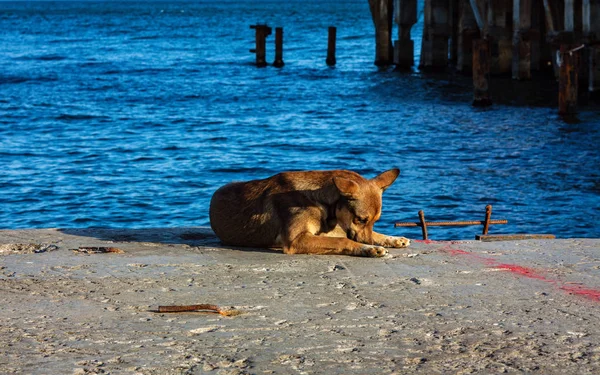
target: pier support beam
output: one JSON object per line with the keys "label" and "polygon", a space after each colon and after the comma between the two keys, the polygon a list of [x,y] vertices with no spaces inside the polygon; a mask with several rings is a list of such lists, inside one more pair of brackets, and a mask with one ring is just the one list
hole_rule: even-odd
{"label": "pier support beam", "polygon": [[336,27],[330,26],[328,29],[328,45],[327,52],[326,63],[328,66],[332,66],[336,65],[336,37],[337,31]]}
{"label": "pier support beam", "polygon": [[255,30],[255,38],[256,48],[249,51],[256,54],[256,67],[267,67],[266,56],[266,37],[272,33],[272,29],[266,25],[260,24],[255,25],[251,25],[250,28]]}
{"label": "pier support beam", "polygon": [[512,68],[512,79],[525,80],[531,79],[531,46],[532,48],[530,28],[531,30],[531,22],[532,0],[513,0],[513,45]]}
{"label": "pier support beam", "polygon": [[393,0],[369,0],[370,9],[375,28],[376,40],[376,52],[375,65],[380,66],[387,66],[393,64],[393,52],[391,35],[392,31],[393,5]]}
{"label": "pier support beam", "polygon": [[477,39],[473,41],[473,76],[474,94],[473,105],[481,107],[491,105],[492,103],[489,91],[490,59],[490,42],[486,39]]}
{"label": "pier support beam", "polygon": [[590,92],[593,96],[600,96],[600,46],[597,45],[590,48],[589,53],[589,83],[588,88]]}
{"label": "pier support beam", "polygon": [[490,42],[491,64],[490,68],[492,74],[500,74],[509,73],[512,68],[512,38],[510,26],[508,23],[509,20],[510,2],[503,0],[488,0],[487,13],[485,17],[487,17],[487,22],[488,34]]}
{"label": "pier support beam", "polygon": [[589,46],[588,51],[588,90],[594,96],[600,95],[600,45],[596,44],[600,39],[600,0],[583,0],[582,13],[582,24],[584,40],[588,43],[595,43]]}
{"label": "pier support beam", "polygon": [[564,30],[567,31],[573,32],[575,29],[575,0],[564,0]]}
{"label": "pier support beam", "polygon": [[274,68],[275,67],[282,67],[284,66],[283,55],[283,28],[281,27],[276,27],[275,30],[275,59],[273,63]]}
{"label": "pier support beam", "polygon": [[531,15],[531,25],[529,31],[530,50],[531,54],[530,61],[530,67],[531,71],[539,71],[541,67],[542,54],[541,49],[541,29],[543,21],[542,0],[532,0]]}
{"label": "pier support beam", "polygon": [[459,6],[460,0],[449,0],[449,31],[450,29],[449,38],[449,61],[451,65],[455,66],[457,61],[458,49],[458,34],[459,12]]}
{"label": "pier support beam", "polygon": [[578,75],[580,51],[569,52],[574,49],[573,45],[563,44],[560,48],[561,61],[559,79],[559,115],[570,116],[576,114],[577,110],[578,92]]}
{"label": "pier support beam", "polygon": [[443,69],[447,67],[448,63],[448,41],[450,34],[450,25],[449,0],[425,0],[424,17],[424,28],[422,42],[421,57],[419,67],[421,69]]}
{"label": "pier support beam", "polygon": [[414,43],[411,37],[411,30],[413,26],[417,21],[417,0],[394,0],[394,15],[395,21],[398,25],[398,39],[394,43],[394,63],[398,69],[410,69],[414,64]]}
{"label": "pier support beam", "polygon": [[557,63],[559,56],[559,51],[557,45],[553,41],[556,37],[559,29],[561,29],[562,21],[559,17],[560,12],[558,8],[559,3],[555,0],[542,0],[543,2],[545,26],[547,43],[545,44],[543,49],[547,56],[550,55],[550,59],[555,77],[558,78],[559,74],[559,67]]}
{"label": "pier support beam", "polygon": [[459,0],[458,40],[457,45],[457,58],[456,67],[458,71],[465,73],[470,73],[472,68],[472,54],[473,40],[478,39],[481,35],[472,9],[469,0]]}

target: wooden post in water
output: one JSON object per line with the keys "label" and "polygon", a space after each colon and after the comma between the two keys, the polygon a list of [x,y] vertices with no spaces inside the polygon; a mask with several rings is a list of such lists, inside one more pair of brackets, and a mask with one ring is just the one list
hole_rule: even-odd
{"label": "wooden post in water", "polygon": [[512,68],[512,79],[525,80],[531,79],[531,40],[530,36],[531,20],[532,0],[513,0],[513,45]]}
{"label": "wooden post in water", "polygon": [[450,26],[449,0],[425,0],[424,17],[424,26],[421,53],[421,58],[419,66],[420,69],[445,69],[448,64],[448,41],[450,33],[449,24]]}
{"label": "wooden post in water", "polygon": [[334,66],[336,63],[336,27],[330,26],[328,29],[328,43],[326,63],[329,66]]}
{"label": "wooden post in water", "polygon": [[369,0],[369,3],[373,21],[375,26],[376,42],[376,52],[375,65],[380,66],[390,66],[393,62],[393,52],[391,35],[392,29],[393,5],[393,0]]}
{"label": "wooden post in water", "polygon": [[[559,16],[560,12],[558,8],[558,0],[543,0],[544,14],[545,25],[546,29],[547,39],[555,38],[562,25],[561,19]],[[547,43],[547,48],[549,48],[551,52],[551,62],[555,77],[558,78],[560,69],[558,63],[560,52],[558,46],[554,43]]]}
{"label": "wooden post in water", "polygon": [[[584,39],[588,42],[600,40],[600,1],[588,0],[583,0],[582,15],[582,26]],[[588,73],[588,89],[591,95],[595,96],[600,94],[600,45],[597,44],[588,46],[588,59],[587,63],[589,64]]]}
{"label": "wooden post in water", "polygon": [[457,48],[458,36],[457,29],[459,17],[458,8],[459,10],[459,0],[449,0],[448,16],[449,20],[448,29],[449,27],[448,57],[450,65],[455,66],[457,59]]}
{"label": "wooden post in water", "polygon": [[411,68],[414,64],[414,43],[411,37],[411,30],[413,26],[417,21],[417,0],[395,0],[394,4],[395,18],[395,22],[399,25],[398,30],[398,39],[394,43],[394,63],[398,69],[406,70]]}
{"label": "wooden post in water", "polygon": [[575,29],[575,11],[574,7],[575,3],[575,0],[564,0],[564,30],[569,32],[573,32]]}
{"label": "wooden post in water", "polygon": [[272,29],[266,25],[260,24],[255,25],[251,25],[250,28],[255,30],[255,38],[256,48],[249,51],[256,54],[256,67],[267,67],[266,56],[266,37],[271,34]]}
{"label": "wooden post in water", "polygon": [[540,27],[543,22],[543,13],[541,0],[532,0],[530,28],[528,34],[529,34],[530,48],[530,71],[539,71],[541,68],[542,51],[541,53],[541,36]]}
{"label": "wooden post in water", "polygon": [[471,73],[473,56],[472,58],[472,52],[473,40],[482,37],[474,14],[470,4],[469,0],[460,0],[459,5],[459,11],[457,51],[457,58],[456,67],[458,71],[465,73]]}
{"label": "wooden post in water", "polygon": [[487,13],[485,17],[487,17],[488,40],[490,41],[490,51],[491,55],[490,68],[491,73],[496,74],[510,73],[512,66],[512,44],[513,46],[511,31],[509,23],[509,14],[510,12],[509,1],[503,0],[488,0]]}
{"label": "wooden post in water", "polygon": [[472,64],[473,76],[474,94],[473,105],[482,107],[491,105],[492,103],[489,91],[490,58],[490,45],[489,40],[483,38],[479,39],[473,40],[473,60]]}
{"label": "wooden post in water", "polygon": [[577,110],[578,88],[579,51],[573,51],[573,45],[563,44],[560,48],[561,61],[559,79],[559,114],[561,115],[568,116],[576,114]]}
{"label": "wooden post in water", "polygon": [[279,68],[284,66],[283,55],[283,28],[281,27],[276,27],[275,30],[275,59],[273,63],[273,66]]}

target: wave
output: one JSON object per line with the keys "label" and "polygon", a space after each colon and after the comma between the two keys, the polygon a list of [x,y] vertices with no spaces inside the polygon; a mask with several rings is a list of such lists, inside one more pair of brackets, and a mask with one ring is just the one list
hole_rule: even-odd
{"label": "wave", "polygon": [[58,81],[58,78],[55,76],[27,76],[5,75],[0,75],[0,85],[5,84],[19,84],[29,82],[49,82]]}
{"label": "wave", "polygon": [[24,61],[60,61],[68,59],[66,56],[59,55],[55,54],[49,54],[47,55],[36,55],[22,56],[15,58],[15,60]]}
{"label": "wave", "polygon": [[109,117],[101,115],[81,114],[62,114],[58,116],[54,119],[61,121],[81,121],[90,120],[105,119],[109,119]]}
{"label": "wave", "polygon": [[154,40],[162,38],[164,38],[164,36],[158,35],[151,35],[147,36],[143,36],[133,37],[129,39],[131,40]]}
{"label": "wave", "polygon": [[221,168],[214,168],[210,169],[210,172],[219,173],[247,173],[258,174],[256,173],[263,174],[270,174],[274,173],[274,170],[269,168],[253,167],[225,167]]}
{"label": "wave", "polygon": [[102,74],[106,75],[129,74],[155,74],[167,72],[171,71],[173,69],[167,68],[144,68],[140,69],[134,69],[124,70],[116,69],[108,70],[102,73]]}

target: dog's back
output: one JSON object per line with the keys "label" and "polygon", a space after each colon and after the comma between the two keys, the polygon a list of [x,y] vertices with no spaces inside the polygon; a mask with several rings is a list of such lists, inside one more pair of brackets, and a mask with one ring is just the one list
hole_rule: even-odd
{"label": "dog's back", "polygon": [[242,246],[269,247],[274,245],[280,229],[278,220],[274,217],[275,213],[270,200],[269,193],[270,188],[268,180],[257,180],[246,182],[236,182],[223,186],[214,193],[210,205],[210,221],[212,229],[222,242],[229,245]]}
{"label": "dog's back", "polygon": [[222,187],[216,191],[212,198],[210,206],[210,220],[212,229],[222,242],[229,245],[259,247],[278,247],[282,245],[278,237],[282,235],[290,207],[305,207],[314,206],[323,202],[333,204],[339,197],[339,193],[334,186],[332,180],[334,175],[343,175],[353,179],[365,180],[356,173],[348,171],[312,171],[308,172],[283,172],[266,179],[231,183]]}

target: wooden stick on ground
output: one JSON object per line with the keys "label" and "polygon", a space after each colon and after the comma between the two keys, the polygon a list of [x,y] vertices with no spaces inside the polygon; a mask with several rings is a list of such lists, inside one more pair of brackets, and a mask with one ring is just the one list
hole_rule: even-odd
{"label": "wooden stick on ground", "polygon": [[158,306],[158,313],[167,313],[190,312],[208,312],[217,313],[224,316],[234,316],[239,315],[243,312],[233,309],[227,310],[221,309],[219,306],[211,304],[200,304],[196,305],[184,305],[162,306]]}

